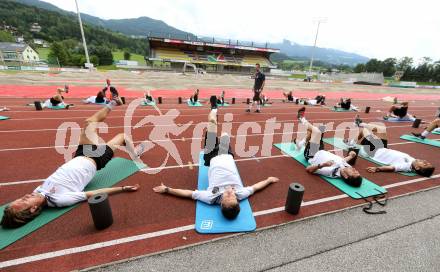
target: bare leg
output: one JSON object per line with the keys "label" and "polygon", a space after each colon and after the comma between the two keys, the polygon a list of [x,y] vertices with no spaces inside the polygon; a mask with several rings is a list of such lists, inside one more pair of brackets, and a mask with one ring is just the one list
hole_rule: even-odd
{"label": "bare leg", "polygon": [[429,132],[433,132],[432,131],[440,126],[440,118],[438,118],[434,120],[427,126],[426,130]]}
{"label": "bare leg", "polygon": [[361,128],[362,128],[359,132],[358,138],[358,142],[361,142],[363,138],[368,137],[366,136],[372,135],[376,136],[378,138],[386,140],[387,136],[386,127],[379,124],[371,123],[361,123]]}
{"label": "bare leg", "polygon": [[103,108],[90,117],[85,120],[86,123],[85,128],[82,129],[81,132],[79,144],[82,145],[87,144],[91,144],[98,145],[98,141],[99,137],[96,130],[97,123],[100,122],[104,121],[111,109],[107,107],[103,107]]}

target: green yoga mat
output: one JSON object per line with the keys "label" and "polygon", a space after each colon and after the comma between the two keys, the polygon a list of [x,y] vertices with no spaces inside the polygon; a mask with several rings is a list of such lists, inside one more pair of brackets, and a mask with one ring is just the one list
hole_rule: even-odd
{"label": "green yoga mat", "polygon": [[226,107],[230,106],[229,103],[225,102],[226,103],[221,104],[223,103],[217,103],[217,106],[222,107]]}
{"label": "green yoga mat", "polygon": [[6,120],[10,118],[6,116],[0,116],[0,120]]}
{"label": "green yoga mat", "polygon": [[[106,167],[97,172],[95,176],[85,189],[87,191],[110,187],[132,175],[140,169],[144,167],[144,165],[135,163],[133,161],[121,158],[114,158],[108,163]],[[57,218],[78,206],[79,204],[73,206],[62,208],[46,208],[40,215],[30,222],[23,226],[15,229],[5,229],[0,227],[0,250],[40,228],[46,224]],[[0,219],[3,215],[3,211],[7,205],[0,206]]]}
{"label": "green yoga mat", "polygon": [[347,110],[342,108],[337,107],[339,108],[329,107],[330,110],[336,112],[353,112],[355,111],[351,109]]}
{"label": "green yoga mat", "polygon": [[[339,149],[345,150],[345,151],[349,149],[349,146],[345,144],[341,138],[324,138],[323,141],[324,142],[333,146]],[[384,166],[386,164],[383,164],[375,160],[368,156],[361,145],[356,144],[355,147],[359,149],[360,150],[359,155],[362,158],[368,161],[380,166]],[[417,176],[417,174],[413,172],[396,172],[402,175],[409,176]]]}
{"label": "green yoga mat", "polygon": [[436,130],[432,131],[432,134],[440,135],[440,131],[434,131]]}
{"label": "green yoga mat", "polygon": [[146,102],[142,101],[140,105],[143,106],[155,106],[156,104],[156,102],[154,101],[150,102]]}
{"label": "green yoga mat", "polygon": [[437,147],[440,147],[440,141],[424,138],[426,139],[421,139],[417,137],[410,135],[403,135],[399,138],[401,139],[409,141],[414,142],[420,143]]}
{"label": "green yoga mat", "polygon": [[[387,193],[386,189],[364,178],[360,187],[354,187],[347,184],[340,178],[332,178],[320,175],[318,176],[323,179],[343,192],[349,196],[354,199],[361,199],[373,196],[380,195]],[[303,154],[303,150],[297,150],[295,143],[280,143],[278,144],[274,144],[274,146],[280,149],[284,153],[285,153],[297,161],[301,164],[306,167],[310,165],[305,159]]]}
{"label": "green yoga mat", "polygon": [[190,99],[189,101],[188,99],[187,102],[188,106],[193,107],[199,107],[204,106],[198,101],[194,103],[191,103]]}

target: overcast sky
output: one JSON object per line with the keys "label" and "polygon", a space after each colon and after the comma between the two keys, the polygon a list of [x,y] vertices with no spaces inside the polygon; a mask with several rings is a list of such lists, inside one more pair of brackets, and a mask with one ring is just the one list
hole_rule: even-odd
{"label": "overcast sky", "polygon": [[[411,56],[417,59],[427,56],[440,61],[440,1],[436,0],[402,1],[392,0],[370,0],[366,1],[352,0],[310,0],[304,1],[280,0],[264,1],[232,0],[215,1],[199,0],[167,0],[153,1],[131,0],[118,1],[100,0],[78,0],[81,12],[107,19],[133,18],[143,16],[161,20],[174,27],[198,35],[245,40],[278,42],[287,39],[303,45],[313,45],[317,18],[327,17],[327,22],[321,25],[317,46],[331,48],[357,53],[372,58],[379,58]],[[74,0],[43,0],[66,10],[75,11]]]}

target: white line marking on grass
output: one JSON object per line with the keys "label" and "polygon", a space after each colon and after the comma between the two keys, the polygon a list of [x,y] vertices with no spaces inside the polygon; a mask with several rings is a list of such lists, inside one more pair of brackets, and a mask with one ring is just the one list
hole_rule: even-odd
{"label": "white line marking on grass", "polygon": [[[102,248],[124,244],[132,242],[144,240],[182,232],[195,229],[195,225],[187,225],[184,226],[173,228],[132,236],[91,244],[83,246],[69,248],[35,255],[0,262],[0,268],[4,268],[38,261],[74,254],[85,252]],[[300,206],[309,206],[341,199],[348,198],[348,195],[343,194],[304,202]],[[407,184],[419,182],[440,177],[440,174],[427,178],[420,178],[404,182],[401,182],[384,186],[386,188],[391,188],[405,185]],[[255,212],[252,215],[257,216],[266,215],[284,211],[284,206]]]}

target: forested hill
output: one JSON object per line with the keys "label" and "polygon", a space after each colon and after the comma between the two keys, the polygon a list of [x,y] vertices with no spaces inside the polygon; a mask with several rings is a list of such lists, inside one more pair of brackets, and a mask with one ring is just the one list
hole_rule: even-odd
{"label": "forested hill", "polygon": [[[79,42],[81,41],[81,36],[77,18],[74,14],[68,15],[62,15],[58,12],[52,11],[7,0],[2,0],[0,3],[0,24],[16,27],[18,34],[24,35],[26,41],[30,41],[34,38],[44,39],[49,42],[68,40],[72,39]],[[140,54],[145,55],[148,50],[148,42],[144,39],[134,39],[118,33],[113,32],[102,27],[94,26],[84,22],[84,28],[85,34],[88,44],[92,47],[106,47],[112,50],[120,49]],[[30,32],[30,28],[33,23],[37,23],[42,27],[39,33]]]}

